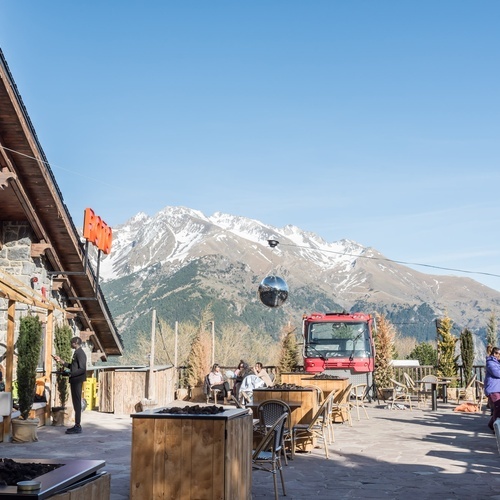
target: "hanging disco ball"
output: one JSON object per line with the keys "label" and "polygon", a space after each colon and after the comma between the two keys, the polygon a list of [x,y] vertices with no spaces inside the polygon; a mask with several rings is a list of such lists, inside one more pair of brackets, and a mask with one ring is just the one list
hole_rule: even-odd
{"label": "hanging disco ball", "polygon": [[288,298],[288,287],[285,281],[281,277],[275,276],[266,276],[260,284],[258,291],[259,297],[262,303],[267,306],[273,308],[281,306]]}

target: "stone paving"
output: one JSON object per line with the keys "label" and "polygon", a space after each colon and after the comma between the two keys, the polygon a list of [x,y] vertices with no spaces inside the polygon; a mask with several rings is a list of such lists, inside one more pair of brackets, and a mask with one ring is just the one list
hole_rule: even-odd
{"label": "stone paving", "polygon": [[[480,413],[455,413],[453,404],[440,405],[436,413],[426,409],[389,410],[379,403],[367,404],[370,419],[353,420],[353,427],[343,424],[335,424],[335,441],[330,447],[330,459],[326,461],[323,450],[316,449],[311,453],[299,455],[284,468],[288,499],[309,499],[316,496],[326,499],[453,499],[500,499],[500,456],[496,440],[487,427],[488,414]],[[111,475],[111,500],[123,500],[129,498],[131,429],[131,417],[87,411],[82,416],[84,431],[81,435],[64,435],[64,428],[47,426],[38,429],[39,442],[26,444],[1,443],[2,456],[10,458],[78,458],[101,459],[106,461],[106,469]],[[252,499],[274,498],[272,474],[255,470],[253,474]]]}

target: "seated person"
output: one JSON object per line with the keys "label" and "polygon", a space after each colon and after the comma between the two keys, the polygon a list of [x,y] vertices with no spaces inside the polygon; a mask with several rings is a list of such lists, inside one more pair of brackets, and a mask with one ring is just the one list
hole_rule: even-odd
{"label": "seated person", "polygon": [[264,383],[266,387],[271,387],[273,386],[273,382],[270,376],[267,372],[267,371],[263,366],[261,362],[256,362],[256,363],[253,369],[254,374],[258,377],[261,378]]}
{"label": "seated person", "polygon": [[237,368],[234,372],[235,377],[234,379],[233,392],[236,399],[239,400],[239,390],[243,380],[245,376],[252,372],[249,367],[249,366],[244,360],[240,360]]}
{"label": "seated person", "polygon": [[244,400],[251,404],[253,401],[253,391],[258,388],[265,387],[264,381],[255,374],[248,374],[243,380],[239,389],[240,399]]}
{"label": "seated person", "polygon": [[209,383],[211,389],[216,389],[220,390],[220,394],[226,399],[231,397],[231,391],[228,382],[224,380],[224,377],[220,369],[219,364],[214,364],[211,371],[208,376]]}

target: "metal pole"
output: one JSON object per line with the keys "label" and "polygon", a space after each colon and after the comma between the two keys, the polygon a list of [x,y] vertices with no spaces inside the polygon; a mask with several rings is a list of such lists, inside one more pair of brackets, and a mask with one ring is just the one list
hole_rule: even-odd
{"label": "metal pole", "polygon": [[151,342],[149,369],[149,382],[148,395],[148,399],[153,400],[154,390],[155,388],[153,372],[155,353],[155,340],[156,318],[156,310],[153,308],[152,315]]}
{"label": "metal pole", "polygon": [[212,367],[215,363],[215,323],[212,319],[211,323],[212,327]]}

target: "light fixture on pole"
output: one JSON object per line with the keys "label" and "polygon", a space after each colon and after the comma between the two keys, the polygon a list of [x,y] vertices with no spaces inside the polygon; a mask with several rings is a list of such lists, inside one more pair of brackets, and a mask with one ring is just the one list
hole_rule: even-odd
{"label": "light fixture on pole", "polygon": [[[288,290],[288,286],[284,279],[276,275],[271,274],[265,277],[259,285],[258,292],[259,297],[262,303],[268,307],[275,308],[280,306],[287,300],[289,291]],[[268,239],[268,243],[271,248],[276,248],[280,241],[273,239]]]}

